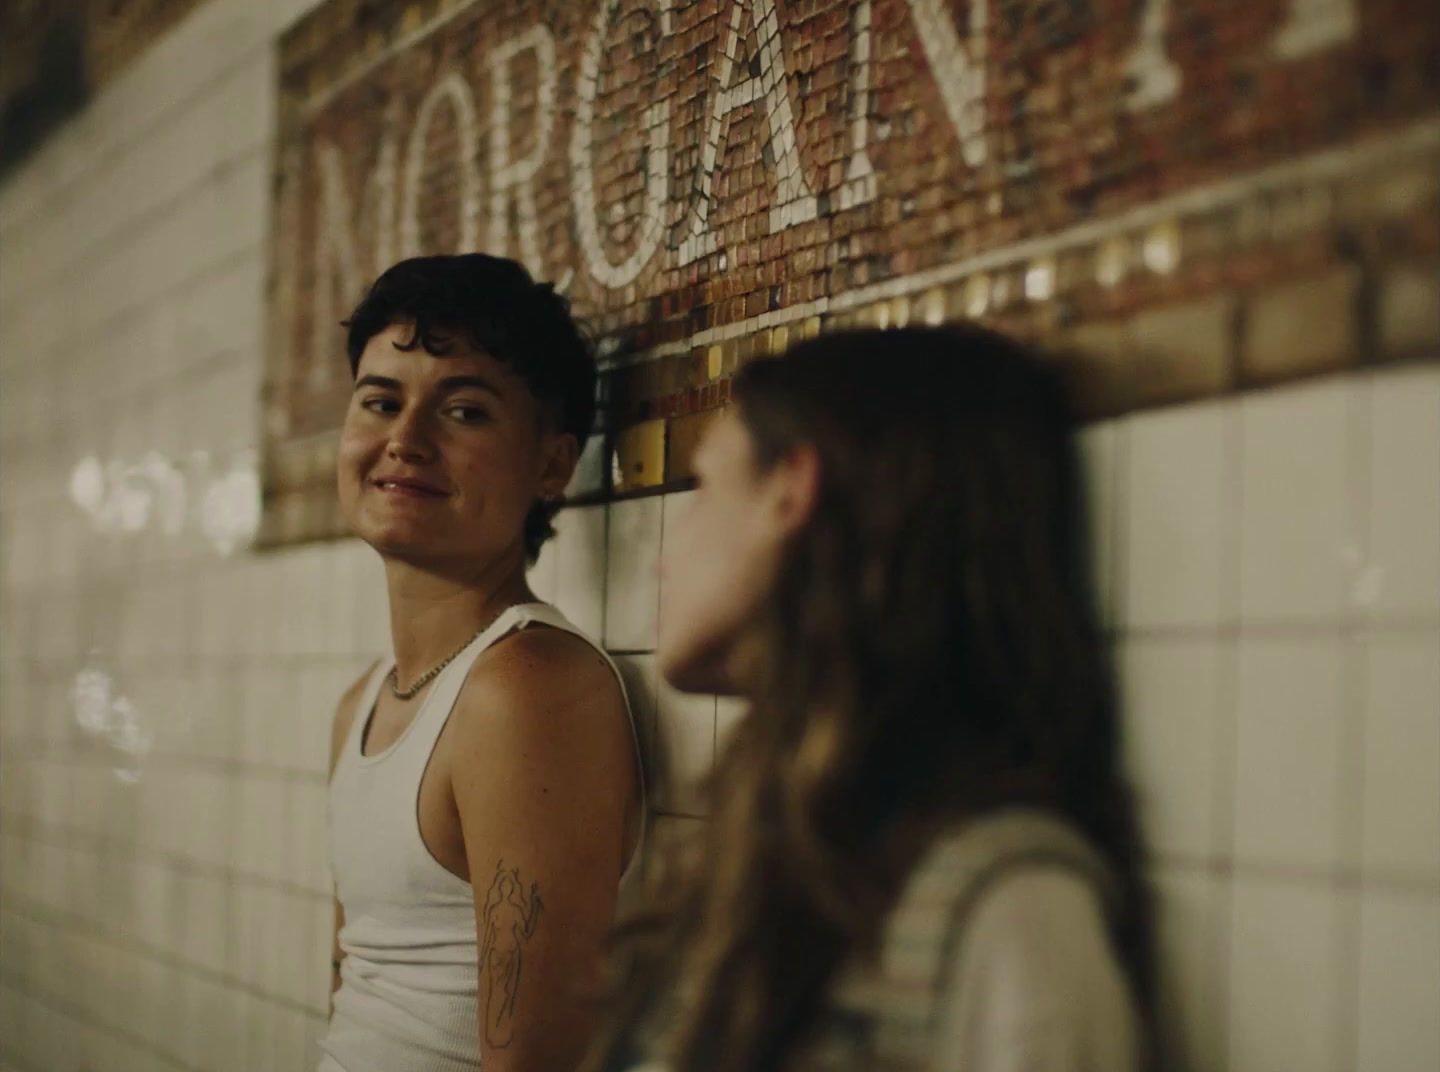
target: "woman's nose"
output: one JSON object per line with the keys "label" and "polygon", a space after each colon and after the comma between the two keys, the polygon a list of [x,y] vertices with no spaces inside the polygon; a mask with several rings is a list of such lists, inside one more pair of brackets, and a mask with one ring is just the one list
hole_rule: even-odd
{"label": "woman's nose", "polygon": [[433,445],[424,421],[419,414],[412,412],[400,416],[392,427],[387,449],[390,456],[398,460],[414,463],[430,460],[433,455]]}

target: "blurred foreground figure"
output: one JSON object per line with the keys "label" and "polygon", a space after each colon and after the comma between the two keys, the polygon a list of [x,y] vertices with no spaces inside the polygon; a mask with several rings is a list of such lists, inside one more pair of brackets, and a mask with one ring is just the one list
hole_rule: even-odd
{"label": "blurred foreground figure", "polygon": [[1071,417],[1057,374],[1006,339],[974,327],[827,335],[743,368],[732,387],[735,404],[699,448],[694,506],[666,536],[659,665],[679,688],[740,693],[750,704],[712,778],[712,819],[697,850],[674,849],[651,894],[652,911],[629,928],[613,1019],[589,1061],[590,1070],[754,1071],[787,1069],[1129,1072],[1149,1065],[1152,972],[1134,812],[1118,766],[1116,709],[1104,645],[1094,617]]}
{"label": "blurred foreground figure", "polygon": [[348,322],[348,347],[355,388],[343,427],[338,464],[339,498],[352,531],[381,554],[388,584],[393,653],[355,683],[337,707],[332,741],[331,848],[338,900],[333,1013],[320,1072],[460,1072],[543,1072],[575,1066],[587,1041],[604,940],[614,920],[617,888],[642,839],[643,803],[636,747],[624,690],[608,657],[553,607],[537,601],[525,581],[593,421],[596,370],[563,300],[513,262],[476,254],[405,260],[382,275]]}

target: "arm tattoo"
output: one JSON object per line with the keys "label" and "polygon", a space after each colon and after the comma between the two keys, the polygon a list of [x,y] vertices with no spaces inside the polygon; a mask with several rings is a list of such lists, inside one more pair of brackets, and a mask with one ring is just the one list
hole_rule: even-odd
{"label": "arm tattoo", "polygon": [[480,923],[483,932],[479,954],[485,1037],[491,1048],[506,1048],[512,1040],[512,1021],[521,981],[523,947],[536,930],[543,907],[537,884],[532,882],[527,896],[517,868],[506,868],[501,859],[484,902]]}

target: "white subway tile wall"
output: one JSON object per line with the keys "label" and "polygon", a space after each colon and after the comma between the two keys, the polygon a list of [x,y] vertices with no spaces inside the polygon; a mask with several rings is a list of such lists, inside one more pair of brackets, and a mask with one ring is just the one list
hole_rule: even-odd
{"label": "white subway tile wall", "polygon": [[1124,624],[1137,629],[1168,626],[1211,626],[1234,616],[1228,604],[1232,588],[1222,580],[1231,551],[1230,538],[1235,509],[1226,479],[1227,453],[1234,440],[1230,408],[1225,401],[1211,401],[1140,414],[1128,422],[1125,481],[1128,503],[1122,541],[1127,566]]}
{"label": "white subway tile wall", "polygon": [[[390,642],[381,566],[354,541],[259,555],[228,548],[213,527],[223,475],[255,473],[274,107],[273,38],[314,0],[209,0],[0,185],[0,890],[0,1068],[7,1072],[312,1070],[327,1005],[330,898],[324,815],[329,721],[336,697]],[[1407,1070],[1440,1066],[1440,1059],[1440,401],[1440,365],[1363,372],[1102,423],[1084,432],[1099,598],[1123,678],[1129,759],[1151,843],[1169,1067],[1264,1072],[1295,1069]],[[566,510],[532,574],[536,590],[619,653],[653,769],[654,841],[693,837],[705,808],[696,787],[745,712],[737,700],[682,697],[657,681],[658,558],[681,495]]]}
{"label": "white subway tile wall", "polygon": [[1360,499],[1356,470],[1357,426],[1365,396],[1350,379],[1329,378],[1309,385],[1248,395],[1240,402],[1240,591],[1241,617],[1246,625],[1321,623],[1338,619],[1347,609],[1345,578],[1362,564],[1356,513]]}
{"label": "white subway tile wall", "polygon": [[1155,921],[1156,943],[1164,955],[1158,967],[1158,1014],[1166,1029],[1162,1040],[1162,1068],[1172,1070],[1225,1069],[1226,1020],[1223,996],[1224,975],[1227,966],[1225,934],[1228,884],[1213,866],[1170,865],[1160,868],[1151,887],[1156,906]]}
{"label": "white subway tile wall", "polygon": [[1341,864],[1341,816],[1355,811],[1359,801],[1345,798],[1343,791],[1353,783],[1342,775],[1342,765],[1355,763],[1355,752],[1346,749],[1345,721],[1354,711],[1346,705],[1347,656],[1338,637],[1264,638],[1242,645],[1238,677],[1234,829],[1234,853],[1238,861],[1258,865],[1278,865],[1324,871]]}
{"label": "white subway tile wall", "polygon": [[592,506],[562,511],[555,520],[556,533],[552,546],[544,552],[555,557],[552,596],[555,604],[578,626],[595,638],[604,636],[606,604],[606,561],[608,506]]}
{"label": "white subway tile wall", "polygon": [[617,502],[608,507],[608,537],[604,599],[604,640],[612,651],[652,650],[656,645],[659,602],[659,555],[662,532],[663,499],[653,496]]}
{"label": "white subway tile wall", "polygon": [[1121,644],[1120,670],[1124,686],[1123,704],[1129,713],[1125,743],[1147,842],[1152,850],[1180,859],[1210,864],[1226,855],[1230,843],[1229,830],[1222,826],[1221,808],[1232,788],[1222,780],[1223,760],[1233,749],[1233,709],[1225,703],[1229,690],[1231,646],[1212,636],[1132,637]]}
{"label": "white subway tile wall", "polygon": [[1267,1072],[1342,1072],[1351,1067],[1353,1012],[1338,1016],[1353,967],[1345,968],[1346,945],[1352,940],[1345,902],[1354,896],[1353,890],[1319,884],[1310,879],[1237,874],[1233,881],[1228,929],[1228,1068],[1263,1070]]}
{"label": "white subway tile wall", "polygon": [[[1433,536],[1440,527],[1440,413],[1440,380],[1431,368],[1415,368],[1375,378],[1369,395],[1371,437],[1368,462],[1361,471],[1370,504],[1368,556],[1357,583],[1356,601],[1380,620],[1413,614],[1423,618],[1433,612],[1436,593],[1440,591],[1440,541]],[[1387,504],[1403,504],[1404,509],[1384,509]]]}
{"label": "white subway tile wall", "polygon": [[1362,712],[1363,738],[1361,864],[1367,877],[1434,886],[1440,885],[1440,713],[1440,655],[1434,636],[1422,632],[1414,635],[1378,636],[1367,641],[1362,671],[1365,681]]}
{"label": "white subway tile wall", "polygon": [[1358,1057],[1353,1067],[1370,1072],[1399,1072],[1440,1066],[1440,1018],[1436,1014],[1436,999],[1440,992],[1440,905],[1432,894],[1374,889],[1360,894]]}

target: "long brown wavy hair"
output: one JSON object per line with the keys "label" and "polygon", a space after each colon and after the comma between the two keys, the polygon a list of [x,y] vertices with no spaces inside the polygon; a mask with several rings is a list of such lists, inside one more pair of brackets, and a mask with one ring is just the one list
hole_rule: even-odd
{"label": "long brown wavy hair", "polygon": [[836,970],[849,955],[870,950],[910,868],[938,831],[1005,805],[1048,808],[1081,830],[1112,866],[1122,895],[1112,937],[1149,1033],[1153,994],[1148,915],[1134,811],[1118,758],[1116,701],[1104,640],[1096,622],[1072,417],[1060,374],[1013,341],[975,326],[829,334],[743,367],[732,390],[762,471],[801,443],[817,449],[822,477],[813,517],[791,543],[759,624],[766,655],[750,690],[752,706],[711,776],[711,820],[698,853],[662,864],[651,910],[622,932],[617,1008],[589,1067],[616,1070],[639,1058],[646,1024],[663,1023],[661,1054],[677,1072],[747,1072],[793,1068]]}

